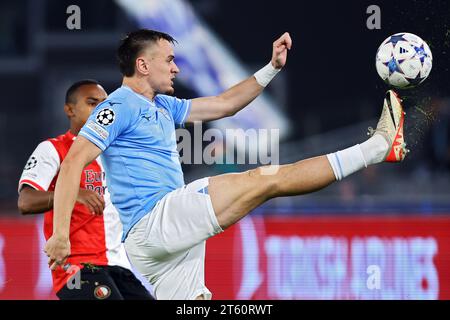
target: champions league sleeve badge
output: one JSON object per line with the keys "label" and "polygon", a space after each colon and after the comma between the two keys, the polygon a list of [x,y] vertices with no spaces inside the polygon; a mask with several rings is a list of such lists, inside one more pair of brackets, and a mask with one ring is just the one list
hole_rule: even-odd
{"label": "champions league sleeve badge", "polygon": [[96,118],[96,122],[101,125],[104,126],[108,126],[112,124],[114,122],[115,118],[115,114],[113,110],[109,108],[105,108],[103,109],[97,113]]}

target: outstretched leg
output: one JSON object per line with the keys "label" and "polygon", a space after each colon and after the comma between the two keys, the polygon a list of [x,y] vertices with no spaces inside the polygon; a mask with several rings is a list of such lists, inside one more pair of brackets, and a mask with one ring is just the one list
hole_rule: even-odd
{"label": "outstretched leg", "polygon": [[273,175],[266,175],[263,173],[264,167],[259,168],[241,173],[226,174],[209,178],[209,185],[208,189],[215,212],[220,226],[224,229],[235,223],[251,211],[269,199],[276,197],[299,195],[314,192],[327,186],[336,180],[331,166],[326,156],[319,157],[303,160],[293,164],[284,165],[280,166],[278,172]]}
{"label": "outstretched leg", "polygon": [[376,129],[372,131],[373,136],[363,143],[335,153],[304,160],[291,164],[279,166],[275,174],[266,174],[267,167],[262,167],[242,173],[227,174],[210,177],[208,190],[219,225],[224,229],[237,222],[251,211],[269,199],[276,197],[300,195],[320,190],[335,181],[343,178],[369,165],[385,161],[394,162],[402,161],[406,155],[403,137],[403,129],[404,113],[399,99],[393,91],[388,91],[384,102],[382,114]]}

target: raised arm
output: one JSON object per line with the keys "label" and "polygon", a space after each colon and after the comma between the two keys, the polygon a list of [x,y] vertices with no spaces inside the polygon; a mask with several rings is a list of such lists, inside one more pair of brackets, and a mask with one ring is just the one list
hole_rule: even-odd
{"label": "raised arm", "polygon": [[287,51],[292,47],[292,41],[288,32],[286,32],[278,39],[273,44],[272,57],[270,63],[250,77],[234,86],[217,96],[197,98],[192,100],[191,110],[186,122],[205,121],[215,120],[234,115],[239,111],[245,107],[259,95],[270,81],[281,69],[286,64],[287,56]]}
{"label": "raised arm", "polygon": [[59,265],[63,265],[70,253],[70,245],[69,238],[71,214],[78,194],[80,177],[83,169],[86,165],[96,159],[101,152],[99,148],[82,136],[78,136],[71,147],[61,166],[58,179],[56,185],[54,199],[54,210],[53,233],[47,242],[44,250],[48,254],[50,267],[53,271]]}

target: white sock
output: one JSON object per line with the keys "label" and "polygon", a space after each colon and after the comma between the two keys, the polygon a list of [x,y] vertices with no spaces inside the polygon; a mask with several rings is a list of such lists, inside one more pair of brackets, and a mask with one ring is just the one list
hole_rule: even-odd
{"label": "white sock", "polygon": [[384,137],[378,134],[375,134],[365,142],[337,152],[329,154],[327,156],[337,181],[339,181],[353,173],[358,171],[370,165],[384,161],[385,156],[389,146]]}
{"label": "white sock", "polygon": [[367,165],[370,165],[380,163],[384,161],[387,152],[389,148],[389,144],[383,136],[379,134],[375,134],[366,141],[360,145],[363,155],[366,161]]}

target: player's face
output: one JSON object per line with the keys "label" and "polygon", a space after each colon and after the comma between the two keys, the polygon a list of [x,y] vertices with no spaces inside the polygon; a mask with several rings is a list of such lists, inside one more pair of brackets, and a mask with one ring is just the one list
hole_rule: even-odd
{"label": "player's face", "polygon": [[102,86],[93,84],[81,86],[77,91],[76,98],[76,103],[72,105],[72,113],[71,120],[77,127],[81,128],[85,123],[93,110],[98,104],[106,99],[107,95],[105,91]]}
{"label": "player's face", "polygon": [[156,93],[169,94],[173,94],[174,90],[173,86],[174,84],[174,79],[179,70],[174,61],[174,53],[172,44],[168,40],[161,39],[148,50],[144,53],[145,59],[148,63],[149,73],[148,81],[151,87]]}

